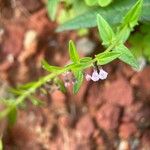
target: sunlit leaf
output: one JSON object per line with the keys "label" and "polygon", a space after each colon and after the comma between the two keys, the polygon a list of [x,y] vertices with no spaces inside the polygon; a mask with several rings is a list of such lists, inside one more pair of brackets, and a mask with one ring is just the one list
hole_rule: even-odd
{"label": "sunlit leaf", "polygon": [[97,61],[99,65],[103,65],[107,64],[117,58],[121,55],[121,52],[119,51],[112,51],[110,52],[106,52],[96,55]]}
{"label": "sunlit leaf", "polygon": [[126,63],[130,65],[134,68],[138,70],[139,69],[139,65],[137,61],[134,56],[127,47],[123,45],[118,45],[120,46],[117,46],[114,50],[120,51],[121,52],[121,56],[120,54],[119,59]]}
{"label": "sunlit leaf", "polygon": [[74,73],[76,80],[76,81],[73,87],[73,93],[76,94],[79,90],[82,84],[84,77],[84,76],[82,72],[83,71],[78,71],[74,72]]}
{"label": "sunlit leaf", "polygon": [[46,71],[51,72],[56,72],[62,69],[61,67],[53,66],[49,65],[46,60],[42,60],[42,66]]}
{"label": "sunlit leaf", "polygon": [[97,18],[97,23],[100,36],[101,40],[102,38],[103,44],[103,45],[107,45],[106,46],[110,45],[111,42],[112,44],[112,42],[115,37],[115,35],[112,29],[105,19],[100,15],[98,13]]}
{"label": "sunlit leaf", "polygon": [[74,62],[78,63],[80,61],[78,53],[74,44],[72,40],[70,40],[69,43],[69,53],[71,61]]}

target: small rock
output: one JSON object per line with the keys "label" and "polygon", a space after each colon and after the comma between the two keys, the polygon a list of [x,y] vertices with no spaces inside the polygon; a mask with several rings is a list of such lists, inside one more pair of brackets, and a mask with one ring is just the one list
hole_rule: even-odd
{"label": "small rock", "polygon": [[23,45],[24,45],[24,49],[29,49],[30,45],[34,42],[37,41],[37,32],[33,30],[30,30],[26,32],[25,35]]}
{"label": "small rock", "polygon": [[126,139],[126,140],[130,138],[132,136],[136,134],[137,130],[137,129],[134,123],[130,122],[128,123],[122,123],[119,128],[119,135],[122,139]]}
{"label": "small rock", "polygon": [[37,36],[37,32],[33,30],[30,30],[26,32],[25,35],[23,43],[24,51],[22,51],[18,59],[20,63],[21,62],[25,62],[26,59],[30,57],[36,53],[36,50],[38,42]]}
{"label": "small rock", "polygon": [[121,109],[120,107],[109,104],[104,104],[98,111],[96,115],[96,120],[98,125],[106,131],[113,130],[117,128],[118,128],[120,117]]}
{"label": "small rock", "polygon": [[83,54],[84,55],[90,55],[93,51],[96,46],[96,44],[92,41],[90,39],[83,37],[85,38],[82,38],[78,40],[77,40],[76,44],[77,46],[77,50]]}
{"label": "small rock", "polygon": [[108,102],[110,103],[117,104],[124,107],[124,106],[128,106],[132,104],[133,100],[133,90],[129,83],[123,78],[118,78],[118,79],[107,86],[106,87],[104,90],[103,95],[104,99]]}
{"label": "small rock", "polygon": [[66,99],[66,95],[65,97],[64,93],[60,92],[62,91],[56,90],[55,91],[51,93],[51,97],[54,104],[59,105],[60,104],[64,104]]}
{"label": "small rock", "polygon": [[118,150],[130,150],[129,144],[128,141],[124,140],[122,140],[119,145]]}
{"label": "small rock", "polygon": [[85,138],[91,138],[89,137],[93,134],[94,130],[94,125],[92,120],[89,115],[83,115],[85,116],[81,117],[79,121],[77,122],[76,129],[79,134]]}

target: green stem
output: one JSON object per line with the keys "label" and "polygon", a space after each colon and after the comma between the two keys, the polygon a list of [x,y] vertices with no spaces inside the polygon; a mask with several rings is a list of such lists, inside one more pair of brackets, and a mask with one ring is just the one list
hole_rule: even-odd
{"label": "green stem", "polygon": [[[30,88],[26,91],[20,96],[17,98],[14,104],[4,110],[5,111],[0,112],[0,119],[1,119],[6,116],[16,107],[22,103],[23,103],[26,98],[36,91],[36,89],[40,88],[43,85],[47,82],[51,80],[57,76],[58,76],[70,70],[72,66],[71,65],[69,66],[69,65],[59,71],[55,72],[57,73],[52,73],[45,76],[41,78]],[[90,64],[86,66],[85,69],[91,66],[92,66],[93,63],[97,61],[97,58],[92,59],[90,62],[87,63]],[[113,49],[116,44],[116,42],[115,42],[106,49],[105,52],[107,52]]]}

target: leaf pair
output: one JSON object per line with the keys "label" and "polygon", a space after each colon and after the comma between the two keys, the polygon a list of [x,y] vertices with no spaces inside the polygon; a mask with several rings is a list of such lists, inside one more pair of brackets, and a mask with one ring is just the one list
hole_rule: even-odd
{"label": "leaf pair", "polygon": [[110,50],[114,50],[120,52],[121,54],[119,57],[118,55],[119,59],[120,59],[126,63],[132,66],[133,68],[138,69],[138,64],[132,53],[128,50],[128,48],[123,45],[124,43],[127,39],[131,31],[136,24],[137,26],[138,20],[140,16],[142,5],[143,0],[139,0],[126,15],[123,20],[121,25],[120,25],[116,34],[114,32],[110,25],[107,22],[102,16],[98,15],[97,16],[97,20],[98,28],[100,35],[101,38],[103,42],[104,47],[105,46],[109,48],[105,51]]}
{"label": "leaf pair", "polygon": [[[71,68],[71,69],[73,72],[76,79],[76,83],[75,81],[73,88],[73,93],[77,93],[79,91],[80,87],[82,84],[84,77],[82,70],[78,69],[75,69]],[[74,65],[75,64],[80,64],[81,63],[80,60],[78,53],[74,44],[73,41],[69,41],[69,52],[70,58]]]}
{"label": "leaf pair", "polygon": [[111,0],[85,0],[86,4],[90,6],[94,6],[98,4],[99,6],[104,7],[108,5],[113,1]]}

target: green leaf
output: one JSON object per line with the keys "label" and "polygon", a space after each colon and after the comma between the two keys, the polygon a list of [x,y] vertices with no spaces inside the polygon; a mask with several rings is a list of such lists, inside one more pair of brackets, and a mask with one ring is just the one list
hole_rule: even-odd
{"label": "green leaf", "polygon": [[66,89],[64,85],[63,81],[58,78],[55,78],[54,81],[54,83],[58,85],[61,91],[64,93],[66,92]]}
{"label": "green leaf", "polygon": [[48,14],[50,17],[52,21],[54,21],[56,16],[57,9],[59,2],[59,0],[48,0],[47,6]]}
{"label": "green leaf", "polygon": [[79,90],[82,84],[84,77],[83,73],[81,72],[83,71],[75,71],[74,73],[76,80],[76,81],[73,87],[73,93],[76,94]]}
{"label": "green leaf", "polygon": [[129,27],[126,26],[120,30],[116,35],[116,41],[119,43],[125,43],[128,38],[130,34],[131,30]]}
{"label": "green leaf", "polygon": [[136,4],[128,11],[124,18],[120,28],[125,28],[123,27],[127,26],[132,30],[134,26],[138,24],[138,21],[141,14],[143,2],[143,0],[138,0]]}
{"label": "green leaf", "polygon": [[38,106],[44,105],[44,102],[34,96],[29,96],[29,98],[31,101],[33,105]]}
{"label": "green leaf", "polygon": [[[13,108],[9,113],[7,116],[9,125],[12,126],[14,125],[17,119],[17,107],[15,106],[13,106]],[[10,107],[11,107],[11,106],[10,105]]]}
{"label": "green leaf", "polygon": [[[101,14],[101,15],[104,19],[108,21],[108,23],[114,26],[121,23],[123,16],[125,16],[125,15],[137,1],[138,0],[115,0],[113,3],[108,6],[104,8],[97,7],[93,7],[93,9],[91,9],[72,19],[61,25],[57,28],[58,33],[59,32],[67,30],[72,30],[76,29],[83,28],[95,27],[97,24],[96,20],[96,16],[97,14]],[[150,10],[149,12],[150,1],[148,0],[144,0],[142,12],[141,16],[140,21],[145,22],[146,22],[150,21]]]}
{"label": "green leaf", "polygon": [[77,63],[79,64],[75,63],[71,64],[71,70],[73,71],[76,70],[74,71],[79,70],[84,70],[86,68],[91,66],[91,63],[85,62],[87,63]]}
{"label": "green leaf", "polygon": [[111,0],[98,0],[98,4],[102,7],[104,7],[108,5],[113,1]]}
{"label": "green leaf", "polygon": [[3,150],[3,144],[1,136],[0,139],[0,150]]}
{"label": "green leaf", "polygon": [[97,0],[85,0],[86,4],[90,6],[93,6],[97,4]]}
{"label": "green leaf", "polygon": [[115,37],[115,35],[112,29],[106,21],[102,16],[98,14],[97,17],[97,23],[100,36],[103,42],[103,45],[107,45],[106,46],[110,45]]}
{"label": "green leaf", "polygon": [[24,90],[26,90],[32,87],[37,83],[35,82],[31,82],[21,85],[18,86],[17,89]]}
{"label": "green leaf", "polygon": [[62,69],[61,67],[53,66],[50,65],[46,62],[48,61],[42,60],[42,66],[46,71],[51,72],[56,72]]}
{"label": "green leaf", "polygon": [[97,61],[99,65],[103,65],[107,64],[117,58],[121,55],[121,52],[119,51],[113,51],[109,52],[104,52],[97,55],[96,54]]}
{"label": "green leaf", "polygon": [[128,11],[123,20],[121,24],[118,29],[117,38],[120,42],[121,43],[123,43],[127,40],[129,36],[131,31],[133,30],[134,26],[138,24],[139,16],[140,18],[142,8],[143,0],[138,0],[136,4]]}
{"label": "green leaf", "polygon": [[70,40],[69,43],[69,53],[71,61],[77,63],[80,61],[79,56],[77,52],[76,48],[72,40]]}
{"label": "green leaf", "polygon": [[85,57],[80,59],[80,63],[87,63],[93,59],[90,57]]}
{"label": "green leaf", "polygon": [[19,89],[11,88],[10,87],[9,91],[14,94],[16,95],[20,95],[23,94],[23,91]]}
{"label": "green leaf", "polygon": [[139,65],[137,61],[134,56],[127,47],[123,45],[118,45],[120,46],[117,46],[114,50],[120,51],[121,52],[121,56],[120,54],[119,59],[126,63],[132,67],[137,70],[139,69]]}

